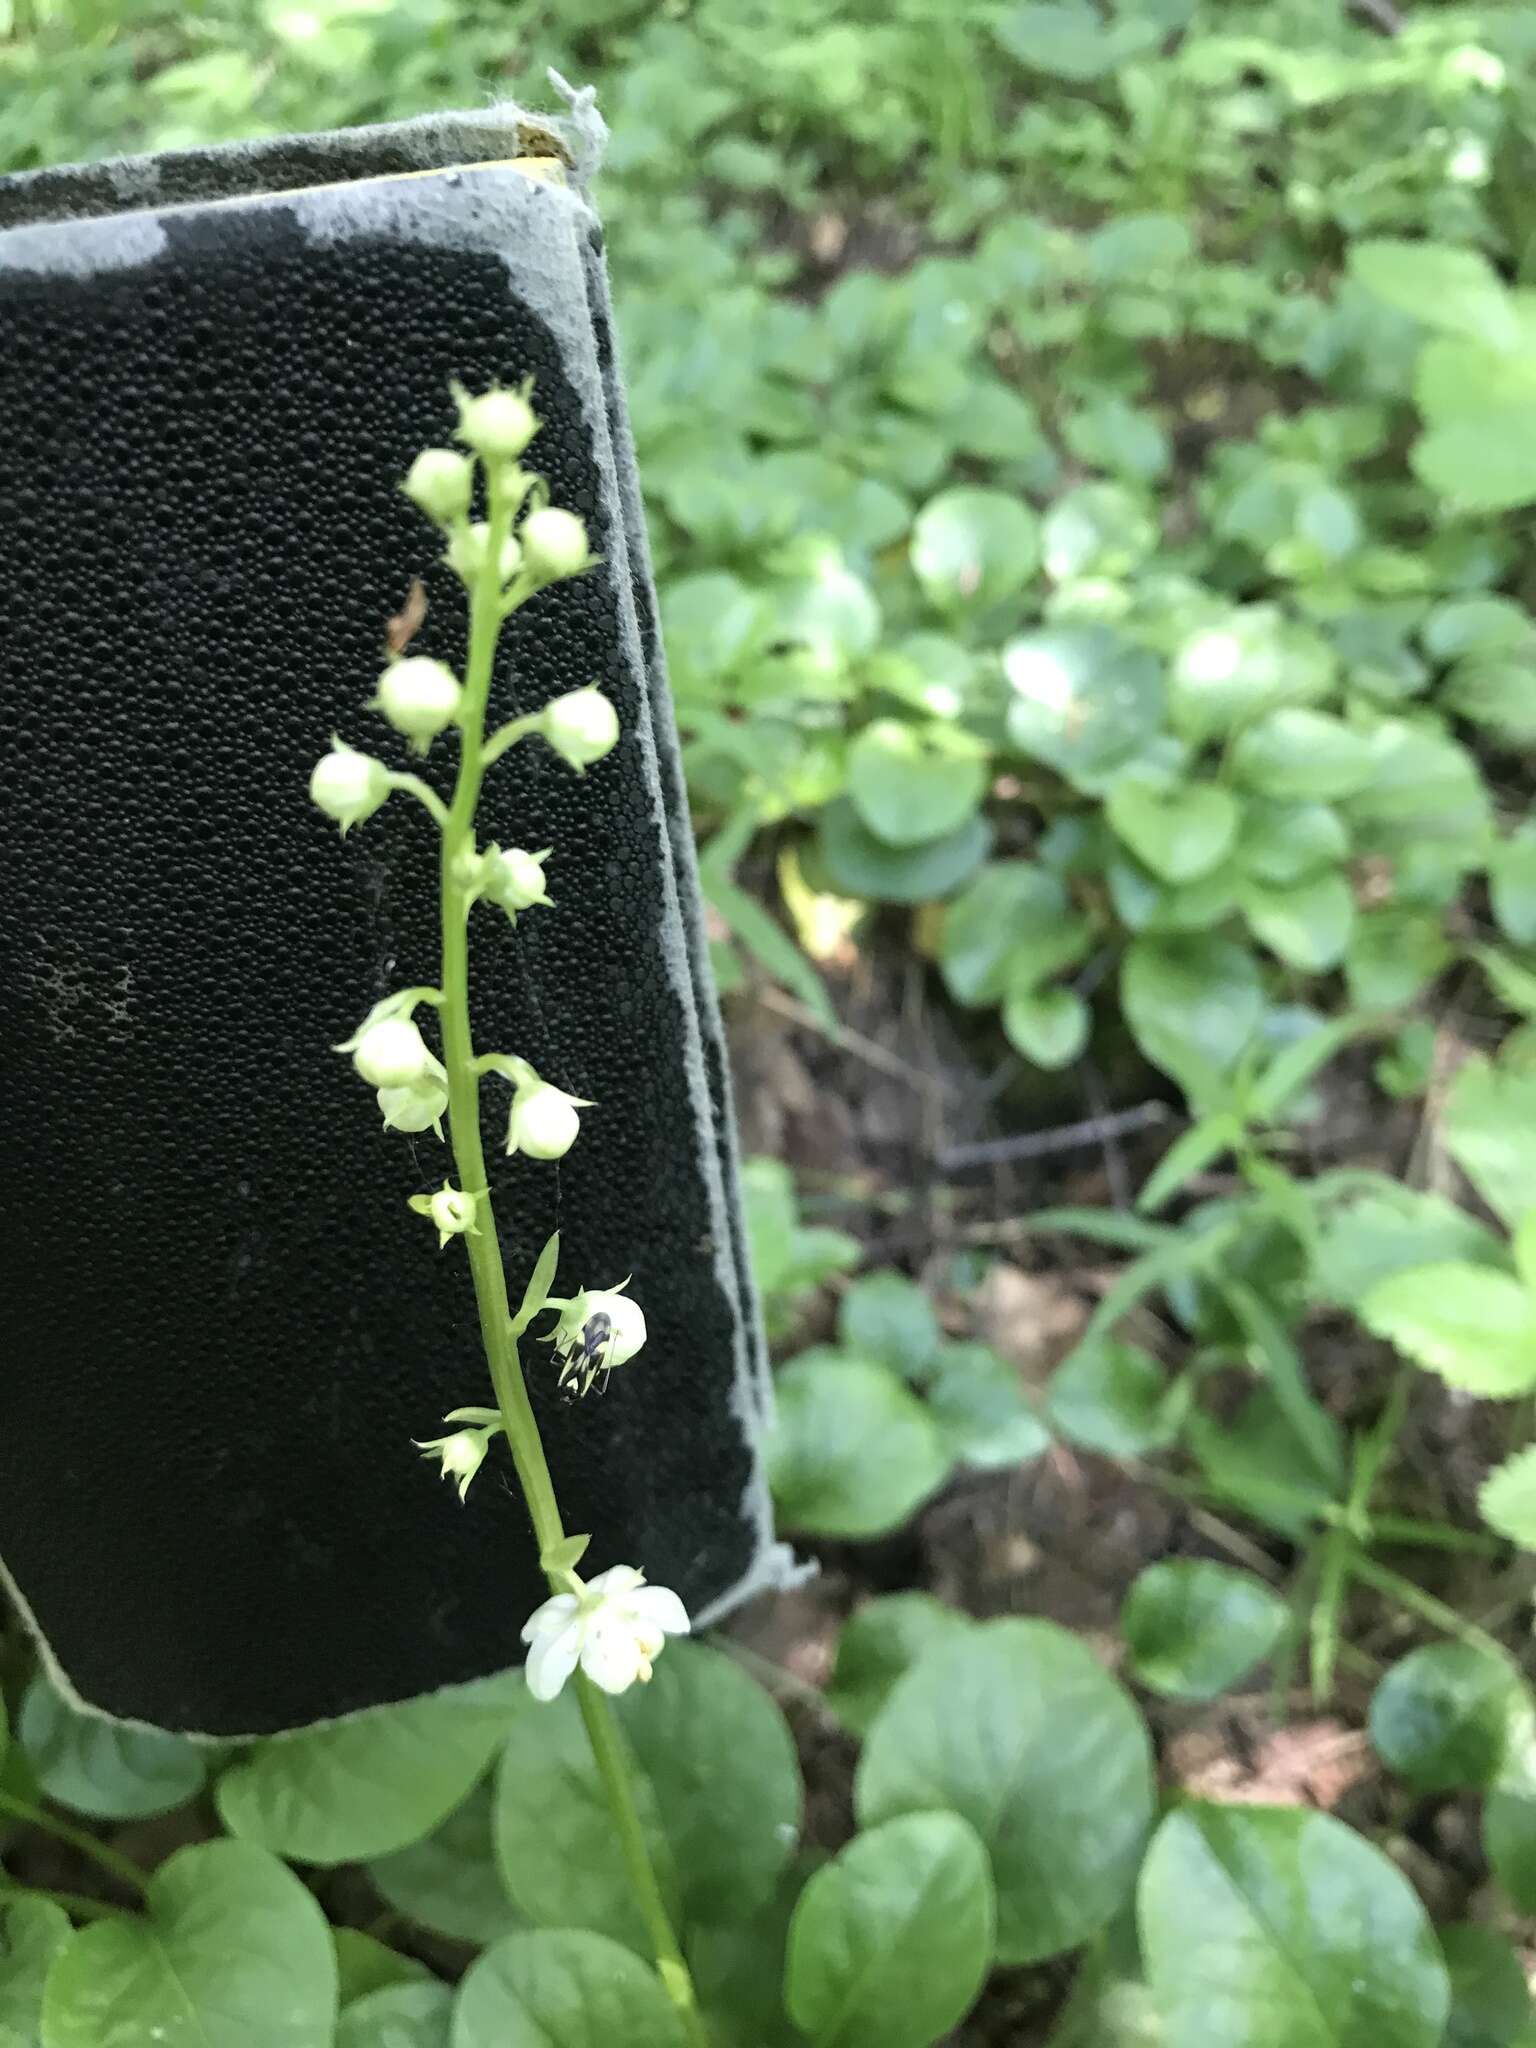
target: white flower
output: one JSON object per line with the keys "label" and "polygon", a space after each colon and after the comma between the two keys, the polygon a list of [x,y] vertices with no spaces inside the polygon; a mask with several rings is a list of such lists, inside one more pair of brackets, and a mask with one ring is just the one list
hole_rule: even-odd
{"label": "white flower", "polygon": [[495,387],[475,398],[461,391],[455,391],[459,414],[458,437],[482,456],[499,460],[515,459],[521,454],[538,430],[540,424],[526,398],[514,391]]}
{"label": "white flower", "polygon": [[424,1456],[440,1458],[440,1477],[456,1479],[461,1502],[465,1499],[469,1485],[484,1462],[495,1427],[476,1429],[461,1429],[448,1436],[426,1441],[414,1440]]}
{"label": "white flower", "polygon": [[538,905],[550,905],[543,865],[552,849],[546,848],[534,854],[519,848],[503,849],[493,846],[487,850],[481,872],[481,887],[489,899],[511,914]]}
{"label": "white flower", "polygon": [[393,662],[380,677],[376,696],[370,702],[395,730],[411,738],[420,750],[451,723],[458,713],[463,691],[457,677],[446,664],[427,656],[413,656]]}
{"label": "white flower", "polygon": [[395,1016],[366,1024],[358,1035],[352,1053],[354,1068],[363,1080],[378,1090],[412,1088],[430,1076],[437,1063],[414,1021],[406,1016]]}
{"label": "white flower", "polygon": [[586,1676],[606,1693],[620,1694],[637,1682],[647,1682],[667,1636],[688,1634],[690,1625],[683,1603],[672,1590],[646,1584],[641,1570],[620,1564],[596,1576],[577,1593],[561,1593],[544,1602],[523,1626],[521,1639],[529,1646],[525,1676],[530,1693],[541,1702],[554,1699],[579,1664]]}
{"label": "white flower", "polygon": [[647,1342],[647,1325],[642,1309],[622,1291],[629,1284],[627,1279],[611,1289],[587,1289],[568,1299],[550,1297],[545,1306],[562,1311],[550,1339],[561,1362],[560,1385],[575,1379],[580,1395],[589,1392],[596,1378],[628,1363]]}
{"label": "white flower", "polygon": [[505,1150],[509,1156],[520,1151],[537,1160],[558,1160],[570,1150],[579,1133],[578,1109],[592,1105],[534,1077],[516,1088],[512,1099]]}
{"label": "white flower", "polygon": [[472,461],[457,451],[445,448],[429,448],[417,456],[402,486],[404,492],[431,520],[444,525],[467,514],[473,492],[474,470]]}
{"label": "white flower", "polygon": [[521,540],[527,567],[542,582],[551,582],[575,575],[591,564],[586,527],[577,516],[560,507],[544,506],[528,513],[521,526]]}
{"label": "white flower", "polygon": [[540,720],[540,731],[546,742],[578,773],[610,752],[619,738],[619,721],[614,706],[594,685],[559,696],[544,708]]}
{"label": "white flower", "polygon": [[389,774],[383,764],[334,740],[332,750],[319,760],[310,777],[309,794],[316,806],[339,824],[343,837],[351,825],[364,821],[380,808],[390,794]]}
{"label": "white flower", "polygon": [[478,1204],[475,1196],[445,1181],[441,1189],[430,1195],[417,1195],[409,1198],[408,1206],[416,1213],[429,1217],[439,1231],[439,1250],[445,1249],[452,1237],[465,1234],[480,1235],[476,1222]]}
{"label": "white flower", "polygon": [[440,1120],[449,1102],[445,1073],[438,1062],[433,1061],[433,1072],[413,1086],[379,1088],[376,1098],[386,1127],[413,1134],[433,1128],[440,1139],[442,1135]]}

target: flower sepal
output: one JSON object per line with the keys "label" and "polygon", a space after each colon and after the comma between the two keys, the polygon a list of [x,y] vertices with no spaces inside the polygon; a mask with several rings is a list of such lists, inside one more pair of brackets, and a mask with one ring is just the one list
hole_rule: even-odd
{"label": "flower sepal", "polygon": [[438,1230],[440,1252],[454,1237],[467,1235],[477,1236],[481,1234],[476,1221],[478,1203],[475,1195],[454,1187],[446,1178],[441,1188],[432,1194],[418,1194],[409,1198],[408,1205],[413,1212],[430,1218]]}
{"label": "flower sepal", "polygon": [[431,1440],[412,1440],[424,1457],[436,1458],[440,1465],[440,1476],[455,1481],[461,1503],[465,1500],[469,1486],[485,1461],[492,1439],[503,1429],[500,1419],[493,1411],[473,1410],[457,1410],[443,1419],[450,1421],[467,1414],[493,1413],[493,1421],[478,1427],[462,1427],[449,1434]]}

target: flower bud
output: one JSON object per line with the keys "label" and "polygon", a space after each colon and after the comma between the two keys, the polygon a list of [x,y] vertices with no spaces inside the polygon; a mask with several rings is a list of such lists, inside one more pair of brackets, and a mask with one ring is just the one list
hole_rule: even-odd
{"label": "flower bud", "polygon": [[646,1343],[647,1327],[643,1311],[623,1290],[628,1280],[611,1289],[587,1289],[566,1300],[551,1299],[546,1305],[562,1311],[550,1341],[562,1363],[561,1382],[574,1377],[584,1393],[598,1373],[614,1370],[629,1362]]}
{"label": "flower bud", "polygon": [[318,761],[310,777],[309,792],[312,802],[340,825],[343,837],[351,825],[364,821],[380,808],[391,793],[388,772],[381,762],[336,742],[331,750]]}
{"label": "flower bud", "polygon": [[424,1441],[417,1440],[417,1448],[426,1456],[440,1460],[440,1476],[455,1480],[461,1502],[465,1499],[469,1485],[485,1461],[490,1439],[495,1431],[489,1428],[465,1428],[442,1438]]}
{"label": "flower bud", "polygon": [[586,1104],[537,1078],[513,1091],[505,1151],[510,1155],[520,1151],[537,1160],[558,1160],[570,1150],[579,1133],[578,1109]]}
{"label": "flower bud", "polygon": [[475,467],[470,459],[454,450],[445,448],[429,448],[417,456],[401,487],[407,497],[430,518],[441,526],[466,516],[471,502]]}
{"label": "flower bud", "polygon": [[491,460],[511,460],[521,455],[539,428],[539,422],[526,399],[514,391],[495,387],[475,398],[461,393],[457,395],[459,414],[458,436],[481,456]]}
{"label": "flower bud", "polygon": [[546,741],[578,774],[610,752],[619,738],[618,716],[611,702],[594,685],[559,696],[543,709],[539,730]]}
{"label": "flower bud", "polygon": [[457,714],[463,691],[457,677],[445,664],[427,656],[413,656],[393,662],[382,674],[373,704],[394,728],[422,746],[449,725]]}
{"label": "flower bud", "polygon": [[487,897],[510,914],[538,905],[550,904],[543,867],[550,848],[533,854],[519,848],[505,849],[493,847],[486,852],[482,874],[482,889]]}
{"label": "flower bud", "polygon": [[377,1089],[411,1088],[430,1076],[436,1063],[417,1026],[409,1017],[385,1018],[364,1028],[352,1053],[354,1067],[362,1079]]}
{"label": "flower bud", "polygon": [[521,537],[525,560],[529,569],[540,582],[551,582],[574,576],[591,563],[586,528],[577,516],[561,508],[546,506],[527,513],[522,525]]}
{"label": "flower bud", "polygon": [[[463,581],[470,582],[482,572],[489,540],[489,524],[484,521],[478,521],[456,530],[445,553],[448,564]],[[521,544],[515,536],[509,535],[504,541],[500,555],[499,574],[502,584],[508,583],[522,567],[523,555]]]}
{"label": "flower bud", "polygon": [[426,1078],[411,1086],[379,1088],[377,1098],[386,1128],[414,1134],[433,1129],[442,1138],[440,1120],[448,1105],[448,1092],[441,1068],[434,1060],[433,1069]]}

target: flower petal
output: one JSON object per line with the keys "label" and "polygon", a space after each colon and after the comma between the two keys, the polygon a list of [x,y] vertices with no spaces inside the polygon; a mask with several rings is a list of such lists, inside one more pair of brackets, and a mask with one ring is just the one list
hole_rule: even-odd
{"label": "flower petal", "polygon": [[573,1621],[562,1630],[541,1633],[530,1648],[525,1668],[525,1677],[529,1692],[537,1701],[548,1702],[557,1696],[574,1670],[588,1632],[581,1623]]}
{"label": "flower petal", "polygon": [[580,1604],[574,1595],[566,1593],[553,1596],[534,1611],[521,1630],[521,1641],[528,1643],[566,1626],[576,1615]]}
{"label": "flower petal", "polygon": [[644,1585],[644,1572],[632,1566],[621,1564],[612,1567],[596,1575],[587,1582],[588,1594],[597,1595],[605,1602],[619,1595],[627,1594]]}
{"label": "flower petal", "polygon": [[627,1594],[623,1601],[624,1608],[643,1622],[672,1635],[690,1634],[691,1624],[685,1607],[677,1594],[667,1587],[646,1585]]}
{"label": "flower petal", "polygon": [[589,1622],[580,1654],[581,1666],[586,1675],[606,1693],[619,1694],[629,1689],[637,1680],[646,1661],[634,1631],[618,1617],[600,1613]]}

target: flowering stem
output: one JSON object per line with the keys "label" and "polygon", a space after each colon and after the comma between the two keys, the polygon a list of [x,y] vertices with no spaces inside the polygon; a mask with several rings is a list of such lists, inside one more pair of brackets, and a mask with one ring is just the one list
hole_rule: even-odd
{"label": "flowering stem", "polygon": [[621,1738],[606,1697],[581,1671],[575,1680],[582,1716],[617,1831],[622,1855],[653,1946],[659,1975],[679,2014],[688,2038],[699,2048],[707,2048],[709,2038],[697,2006],[692,1981],[677,1942],[646,1843]]}
{"label": "flowering stem", "polygon": [[[550,1556],[564,1540],[564,1528],[519,1357],[485,1162],[480,1117],[479,1072],[468,1007],[468,920],[472,901],[463,879],[464,857],[474,851],[474,823],[483,776],[492,759],[537,725],[534,719],[514,721],[485,743],[486,708],[502,612],[498,566],[515,511],[493,470],[488,470],[488,540],[470,594],[470,637],[460,712],[461,748],[458,776],[441,840],[441,1028],[451,1144],[461,1187],[475,1197],[480,1228],[464,1238],[471,1268],[485,1353],[503,1425],[542,1556]],[[624,1752],[608,1703],[583,1673],[577,1677],[581,1711],[634,1889],[653,1942],[659,1974],[693,2042],[708,2048],[691,1981],[671,1926],[642,1831]],[[550,1576],[551,1591],[562,1591],[562,1582]]]}

